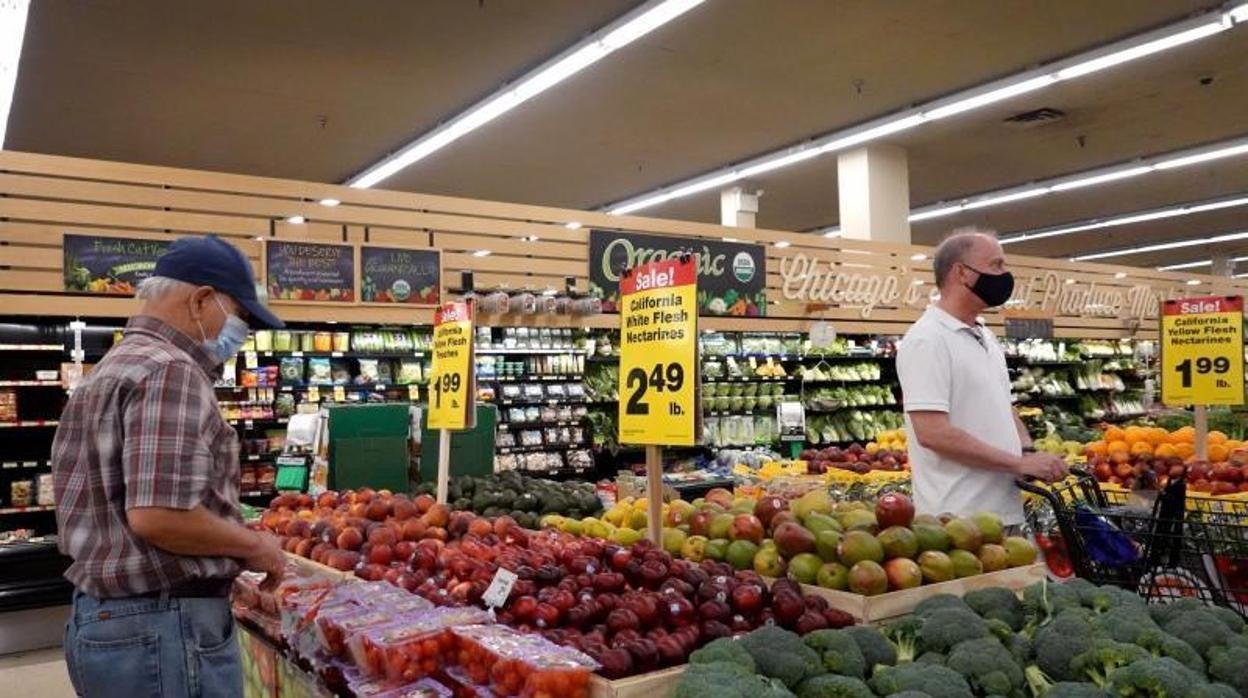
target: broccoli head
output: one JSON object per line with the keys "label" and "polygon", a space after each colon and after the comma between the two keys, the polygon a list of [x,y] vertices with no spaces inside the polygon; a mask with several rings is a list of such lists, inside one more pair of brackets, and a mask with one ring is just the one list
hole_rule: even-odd
{"label": "broccoli head", "polygon": [[1152,618],[1145,606],[1130,604],[1121,604],[1110,609],[1094,619],[1094,625],[1101,633],[1118,642],[1135,643],[1145,632],[1160,632],[1160,628]]}
{"label": "broccoli head", "polygon": [[1026,622],[1026,614],[1022,603],[1014,592],[1002,587],[989,587],[969,592],[963,597],[963,601],[975,612],[986,620],[999,620],[1007,624],[1013,631],[1020,631]]}
{"label": "broccoli head", "polygon": [[1008,696],[1020,691],[1024,687],[1025,681],[1023,671],[1006,648],[995,637],[986,637],[959,643],[949,654],[946,666],[962,674],[978,693]]}
{"label": "broccoli head", "polygon": [[793,633],[774,626],[764,626],[744,635],[738,640],[754,660],[758,672],[767,677],[778,679],[791,689],[795,687],[808,677],[824,673],[822,661],[818,654],[803,643],[800,637]]}
{"label": "broccoli head", "polygon": [[1224,683],[1204,683],[1193,687],[1187,693],[1186,698],[1237,698],[1242,694],[1234,688]]}
{"label": "broccoli head", "polygon": [[945,665],[947,662],[948,656],[945,654],[937,652],[924,652],[914,659],[916,663],[927,664]]}
{"label": "broccoli head", "polygon": [[883,626],[882,631],[885,636],[893,646],[896,652],[896,659],[898,663],[913,661],[917,655],[921,653],[922,648],[918,640],[918,635],[923,623],[919,617],[911,615]]}
{"label": "broccoli head", "polygon": [[1244,619],[1237,613],[1231,609],[1219,606],[1208,606],[1206,609],[1215,614],[1233,633],[1244,634],[1248,626]]}
{"label": "broccoli head", "polygon": [[1081,614],[1068,609],[1058,614],[1051,622],[1038,630],[1034,638],[1034,647],[1037,666],[1054,681],[1074,681],[1079,679],[1072,667],[1072,660],[1077,656],[1091,649],[1095,638],[1093,625]]}
{"label": "broccoli head", "polygon": [[897,654],[895,648],[876,628],[867,626],[850,626],[842,630],[850,635],[858,646],[864,658],[866,665],[866,674],[869,675],[879,665],[890,666],[897,664]]}
{"label": "broccoli head", "polygon": [[[867,665],[859,646],[847,631],[826,629],[812,632],[802,638],[803,643],[818,653],[826,670],[834,674],[861,679],[866,677]],[[803,692],[799,690],[799,696]]]}
{"label": "broccoli head", "polygon": [[1248,647],[1240,646],[1233,647],[1216,647],[1211,649],[1209,653],[1208,672],[1210,679],[1223,682],[1230,685],[1244,695],[1248,696]]}
{"label": "broccoli head", "polygon": [[864,681],[858,678],[833,674],[826,674],[808,678],[799,685],[796,691],[797,698],[875,698],[874,694]]}
{"label": "broccoli head", "polygon": [[952,608],[971,610],[971,608],[963,598],[947,593],[941,593],[927,598],[916,605],[912,612],[916,616],[922,618],[937,610]]}
{"label": "broccoli head", "polygon": [[698,664],[716,662],[727,662],[740,665],[751,675],[757,672],[755,661],[742,644],[731,638],[718,638],[690,654],[689,659],[689,664]]}
{"label": "broccoli head", "polygon": [[708,663],[691,664],[681,676],[674,690],[674,698],[751,698],[752,692],[763,688],[757,683],[762,678],[747,671],[739,664],[728,662],[706,662]]}
{"label": "broccoli head", "polygon": [[934,698],[972,698],[973,694],[968,683],[958,672],[940,665],[915,662],[889,667],[883,667],[876,671],[870,682],[871,687],[878,695],[889,695],[910,690],[921,691]]}
{"label": "broccoli head", "polygon": [[925,692],[914,690],[908,690],[892,694],[891,694],[885,698],[931,698],[931,696]]}
{"label": "broccoli head", "polygon": [[1172,619],[1189,612],[1208,608],[1204,602],[1195,598],[1183,598],[1167,603],[1148,606],[1150,614],[1157,623],[1163,626]]}
{"label": "broccoli head", "polygon": [[1089,680],[1101,687],[1105,686],[1108,674],[1115,669],[1152,656],[1149,652],[1138,646],[1105,639],[1096,639],[1089,650],[1075,657],[1072,661],[1072,670],[1081,680]]}
{"label": "broccoli head", "polygon": [[1043,698],[1108,698],[1108,694],[1101,688],[1093,684],[1076,682],[1057,682],[1051,686]]}
{"label": "broccoli head", "polygon": [[1174,659],[1167,657],[1155,657],[1138,661],[1124,667],[1117,668],[1109,673],[1105,689],[1110,695],[1126,698],[1137,697],[1160,698],[1183,698],[1193,688],[1205,683],[1203,675],[1196,673]]}
{"label": "broccoli head", "polygon": [[1024,588],[1022,600],[1027,618],[1028,625],[1034,628],[1047,624],[1050,620],[1063,610],[1069,608],[1081,607],[1078,593],[1067,584],[1052,584],[1045,579]]}
{"label": "broccoli head", "polygon": [[1227,644],[1235,634],[1224,624],[1219,616],[1207,608],[1201,608],[1174,616],[1162,624],[1163,629],[1168,633],[1188,643],[1202,656],[1206,656],[1211,648]]}
{"label": "broccoli head", "polygon": [[1177,661],[1193,671],[1203,675],[1205,671],[1205,663],[1200,654],[1188,643],[1161,630],[1144,632],[1137,638],[1135,643],[1147,650],[1156,657],[1168,657]]}
{"label": "broccoli head", "polygon": [[933,651],[946,652],[961,642],[992,636],[985,621],[968,609],[952,608],[944,608],[933,611],[925,617],[918,638],[924,647]]}

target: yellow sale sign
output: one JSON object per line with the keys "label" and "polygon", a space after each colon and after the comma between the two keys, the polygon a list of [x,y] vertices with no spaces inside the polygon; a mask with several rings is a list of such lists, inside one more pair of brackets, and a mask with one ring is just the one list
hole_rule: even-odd
{"label": "yellow sale sign", "polygon": [[461,301],[442,305],[435,313],[433,337],[433,358],[430,378],[428,408],[428,425],[430,429],[460,430],[471,428],[475,419],[475,389],[473,310],[471,302]]}
{"label": "yellow sale sign", "polygon": [[1169,406],[1194,405],[1240,405],[1244,403],[1244,369],[1243,298],[1236,297],[1206,297],[1171,300],[1164,303],[1161,321],[1161,363],[1162,401]]}
{"label": "yellow sale sign", "polygon": [[699,420],[697,341],[697,260],[691,255],[680,259],[671,259],[644,264],[628,272],[620,281],[621,309],[619,442],[631,444],[687,446],[696,444],[699,439]]}

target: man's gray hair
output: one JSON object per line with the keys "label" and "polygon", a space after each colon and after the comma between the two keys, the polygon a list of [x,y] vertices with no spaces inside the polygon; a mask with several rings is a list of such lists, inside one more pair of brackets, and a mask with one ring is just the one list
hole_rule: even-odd
{"label": "man's gray hair", "polygon": [[942,288],[954,264],[964,261],[974,243],[976,238],[982,236],[995,236],[994,232],[970,227],[956,229],[938,245],[933,255],[933,271],[937,288]]}
{"label": "man's gray hair", "polygon": [[140,281],[136,291],[136,298],[144,300],[155,300],[176,292],[185,292],[189,289],[195,289],[194,285],[183,281],[167,277],[157,276],[152,276]]}

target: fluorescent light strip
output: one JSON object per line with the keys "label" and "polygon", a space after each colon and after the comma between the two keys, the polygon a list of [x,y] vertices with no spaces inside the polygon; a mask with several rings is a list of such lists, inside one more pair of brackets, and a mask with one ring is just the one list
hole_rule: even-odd
{"label": "fluorescent light strip", "polygon": [[1090,220],[1046,229],[1039,229],[1001,238],[1002,245],[1068,235],[1081,232],[1194,214],[1241,206],[1248,206],[1248,196],[1237,196],[1232,198],[1185,204],[1107,218]]}
{"label": "fluorescent light strip", "polygon": [[836,152],[906,130],[922,124],[987,106],[1058,83],[1162,52],[1221,32],[1245,20],[1238,19],[1241,7],[1226,11],[1215,11],[1126,39],[1062,60],[873,120],[858,126],[827,134],[798,145],[779,150],[678,183],[636,196],[606,207],[607,214],[623,215],[787,166],[824,154]]}
{"label": "fluorescent light strip", "polygon": [[[1200,261],[1156,267],[1160,271],[1170,271],[1188,269],[1212,266],[1213,260],[1204,260]],[[1230,261],[1236,263],[1248,261],[1248,256],[1234,257]]]}
{"label": "fluorescent light strip", "polygon": [[1205,238],[1183,240],[1087,254],[1070,258],[1070,261],[1086,261],[1175,249],[1248,239],[1248,231],[1241,231]]}
{"label": "fluorescent light strip", "polygon": [[441,125],[421,136],[347,181],[348,185],[355,188],[369,188],[430,155],[585,69],[615,51],[639,39],[701,4],[706,0],[650,0],[503,88]]}
{"label": "fluorescent light strip", "polygon": [[4,146],[8,122],[13,100],[27,22],[29,0],[2,0],[0,4],[0,147]]}

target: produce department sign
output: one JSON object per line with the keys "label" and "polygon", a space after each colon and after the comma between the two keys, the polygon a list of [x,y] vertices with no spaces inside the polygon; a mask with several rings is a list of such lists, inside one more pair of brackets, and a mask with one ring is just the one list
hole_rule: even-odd
{"label": "produce department sign", "polygon": [[1161,328],[1161,363],[1162,401],[1169,406],[1191,405],[1240,405],[1244,403],[1244,389],[1243,298],[1238,296],[1218,296],[1165,301],[1162,309]]}
{"label": "produce department sign", "polygon": [[652,445],[691,446],[697,444],[699,419],[697,341],[697,291],[699,278],[696,261],[690,256],[644,264],[624,276],[619,285],[621,308],[619,435],[620,443]]}
{"label": "produce department sign", "polygon": [[471,428],[475,418],[475,393],[473,308],[470,302],[460,301],[444,305],[435,312],[433,338],[433,357],[429,388],[428,427],[432,429],[459,430]]}
{"label": "produce department sign", "polygon": [[139,282],[152,275],[157,259],[166,252],[173,240],[159,240],[66,234],[63,237],[63,277],[65,291],[117,295],[133,295]]}
{"label": "produce department sign", "polygon": [[764,247],[758,245],[591,229],[589,241],[590,268],[589,273],[589,292],[603,300],[603,309],[608,312],[621,311],[620,294],[621,270],[636,268],[651,262],[667,260],[691,251],[696,258],[698,294],[695,301],[700,314],[757,317],[766,315],[766,259]]}
{"label": "produce department sign", "polygon": [[265,247],[265,275],[270,299],[276,301],[340,302],[355,302],[355,246],[349,245],[278,241],[267,241]]}
{"label": "produce department sign", "polygon": [[368,303],[427,305],[437,305],[440,299],[441,269],[440,252],[436,250],[419,250],[385,247],[361,246],[361,301]]}

